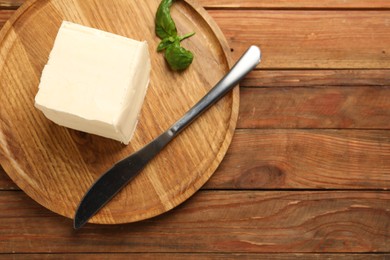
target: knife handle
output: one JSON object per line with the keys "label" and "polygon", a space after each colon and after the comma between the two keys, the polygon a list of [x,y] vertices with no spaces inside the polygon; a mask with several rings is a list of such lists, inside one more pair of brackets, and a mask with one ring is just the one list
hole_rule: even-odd
{"label": "knife handle", "polygon": [[176,136],[179,133],[194,120],[201,114],[205,111],[212,105],[220,99],[235,86],[239,83],[239,81],[243,78],[260,63],[261,57],[261,53],[260,49],[256,46],[252,46],[248,48],[248,49],[235,64],[229,72],[196,104],[180,119],[168,130],[172,136]]}

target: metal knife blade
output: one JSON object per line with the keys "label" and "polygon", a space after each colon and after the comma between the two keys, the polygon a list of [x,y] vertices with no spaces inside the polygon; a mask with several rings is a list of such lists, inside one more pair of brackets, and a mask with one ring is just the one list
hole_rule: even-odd
{"label": "metal knife blade", "polygon": [[76,211],[74,219],[74,228],[77,229],[81,227],[121,190],[129,182],[138,175],[148,162],[152,159],[176,136],[187,126],[200,115],[232,89],[238,82],[259,64],[261,57],[261,50],[256,46],[251,46],[241,57],[232,68],[212,89],[179,120],[166,131],[141,149],[120,161],[102,175],[97,180],[86,193],[82,199]]}

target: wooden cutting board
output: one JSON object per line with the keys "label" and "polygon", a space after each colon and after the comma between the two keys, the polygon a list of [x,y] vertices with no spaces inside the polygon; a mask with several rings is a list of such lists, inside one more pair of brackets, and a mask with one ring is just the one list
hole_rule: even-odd
{"label": "wooden cutting board", "polygon": [[[203,8],[194,1],[176,1],[171,9],[179,34],[195,31],[196,35],[183,42],[183,46],[192,51],[195,57],[189,69],[180,73],[169,71],[162,54],[155,51],[159,41],[154,32],[154,17],[160,0],[139,1],[119,0],[108,2],[104,0],[33,0],[26,2],[6,24],[0,34],[0,89],[1,117],[0,138],[1,152],[0,163],[13,181],[33,199],[47,208],[66,217],[73,218],[78,203],[91,184],[114,163],[142,147],[165,130],[178,119],[206,93],[230,68],[230,49],[221,31]],[[151,80],[135,134],[130,144],[126,146],[116,141],[59,126],[46,119],[41,112],[34,108],[34,101],[40,77],[62,20],[69,21],[96,28],[139,40],[147,40],[152,63]],[[199,118],[156,157],[146,168],[90,221],[96,223],[126,223],[146,219],[168,211],[194,194],[211,176],[221,162],[232,139],[238,115],[239,97],[238,87],[236,88]]]}

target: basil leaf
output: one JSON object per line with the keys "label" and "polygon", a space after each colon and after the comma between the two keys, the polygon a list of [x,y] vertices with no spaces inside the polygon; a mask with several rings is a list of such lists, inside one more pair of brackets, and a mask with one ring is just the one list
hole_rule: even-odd
{"label": "basil leaf", "polygon": [[186,34],[182,36],[178,37],[176,26],[170,14],[170,8],[172,5],[174,0],[162,0],[157,10],[155,20],[155,33],[161,40],[157,47],[157,51],[161,51],[165,50],[165,58],[172,70],[182,70],[186,68],[191,64],[193,59],[193,55],[191,52],[180,46],[180,42],[185,39],[190,37],[195,34],[194,32]]}
{"label": "basil leaf", "polygon": [[173,3],[173,0],[162,0],[158,8],[156,13],[155,24],[156,24],[155,31],[157,36],[161,39],[172,36],[176,36],[177,34],[177,30],[174,22],[170,14],[170,8]]}
{"label": "basil leaf", "polygon": [[194,32],[190,33],[189,33],[179,37],[178,38],[180,42],[183,40],[192,36],[196,33]]}
{"label": "basil leaf", "polygon": [[170,45],[175,42],[178,38],[176,37],[166,37],[168,38],[164,38],[159,44],[157,48],[157,52],[158,50],[159,52],[165,49]]}
{"label": "basil leaf", "polygon": [[191,52],[180,46],[180,40],[176,41],[172,44],[167,47],[165,51],[165,57],[172,70],[183,70],[187,68],[192,62],[193,58],[193,54]]}

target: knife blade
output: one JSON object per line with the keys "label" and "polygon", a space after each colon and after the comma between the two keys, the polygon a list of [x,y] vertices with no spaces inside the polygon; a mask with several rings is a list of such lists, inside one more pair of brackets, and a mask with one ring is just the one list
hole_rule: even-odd
{"label": "knife blade", "polygon": [[167,130],[148,144],[136,152],[118,162],[111,168],[101,175],[85,194],[77,208],[74,219],[74,228],[79,229],[104,206],[123,188],[133,179],[139,174],[149,161],[153,159],[166,145],[201,114],[231,90],[244,77],[260,63],[261,57],[261,50],[256,46],[250,46],[227,74],[199,101],[181,118]]}

